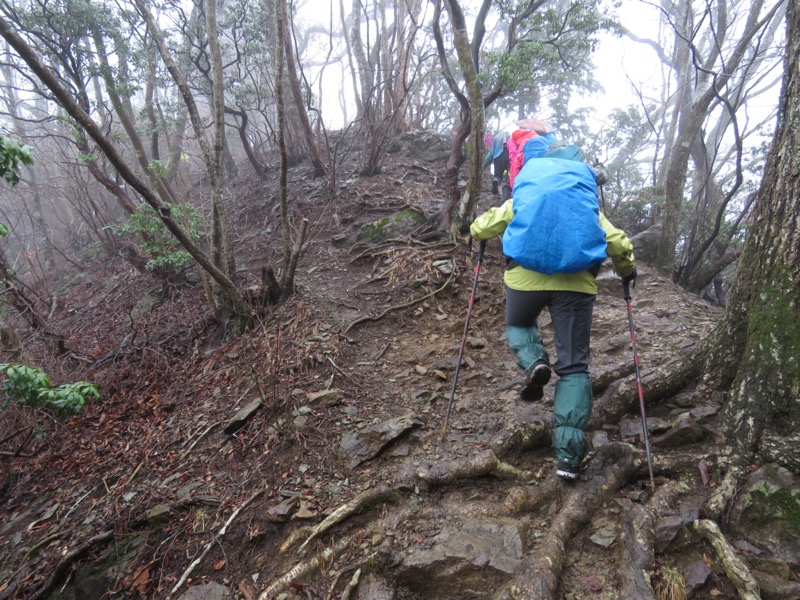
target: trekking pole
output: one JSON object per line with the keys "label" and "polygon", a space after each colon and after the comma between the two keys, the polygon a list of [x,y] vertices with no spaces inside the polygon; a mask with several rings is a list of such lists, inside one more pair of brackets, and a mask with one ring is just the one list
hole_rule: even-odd
{"label": "trekking pole", "polygon": [[626,303],[634,361],[635,372],[642,422],[646,452],[648,464],[651,487],[655,494],[655,488],[652,458],[649,435],[647,424],[644,395],[639,365],[637,346],[634,324],[631,305],[631,301],[630,282],[623,282],[624,296]]}
{"label": "trekking pole", "polygon": [[442,439],[444,439],[448,431],[448,427],[454,399],[458,377],[465,347],[470,320],[482,261],[487,242],[486,240],[481,240],[480,242],[474,280],[469,300],[466,319],[454,376],[454,378],[449,400],[442,434]]}

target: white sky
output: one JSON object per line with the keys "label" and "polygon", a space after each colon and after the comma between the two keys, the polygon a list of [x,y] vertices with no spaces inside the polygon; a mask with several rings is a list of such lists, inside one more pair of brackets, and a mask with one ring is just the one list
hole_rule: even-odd
{"label": "white sky", "polygon": [[[664,83],[661,63],[653,49],[647,45],[636,42],[625,36],[619,37],[603,33],[595,56],[596,78],[604,88],[603,92],[583,97],[574,97],[572,106],[594,108],[588,120],[590,128],[597,131],[606,125],[604,121],[613,108],[623,108],[639,102],[634,85],[642,90],[645,97],[660,97],[660,91]],[[622,25],[643,38],[658,39],[660,9],[649,0],[626,0],[620,3],[617,14]],[[352,85],[349,73],[343,77],[339,66],[331,65],[325,69],[322,90],[324,97],[323,117],[329,129],[336,129],[342,126],[342,115],[339,106],[338,91],[343,85],[346,93],[352,96]],[[333,28],[340,27],[337,1],[308,0],[298,11],[298,18],[307,25],[316,24],[327,30],[331,25],[329,9],[334,11]],[[315,93],[320,94],[320,87],[313,71],[306,74],[310,79]],[[763,100],[766,106],[773,106],[778,94],[776,89],[774,96],[770,95]],[[328,47],[316,49],[320,61],[325,57],[328,51]],[[424,18],[425,24],[430,21],[429,9]],[[349,109],[348,117],[352,118],[355,109]],[[462,0],[462,4],[469,4],[471,0]]]}
{"label": "white sky", "polygon": [[[604,118],[612,108],[623,107],[636,102],[631,81],[644,85],[651,90],[660,88],[661,82],[658,58],[653,50],[645,45],[633,42],[629,39],[602,34],[599,48],[596,55],[597,77],[605,89],[605,93],[574,99],[575,106],[596,107],[594,122],[590,122],[590,126],[600,128]],[[636,31],[638,35],[655,38],[658,28],[659,11],[648,2],[628,0],[617,10],[623,25]],[[341,126],[341,112],[338,108],[338,88],[344,84],[349,93],[350,79],[344,80],[338,67],[330,66],[325,69],[322,90],[326,107],[324,117],[328,128],[335,129]],[[334,11],[334,28],[339,26],[337,2],[323,3],[318,0],[310,0],[298,9],[298,19],[306,25],[318,25],[326,29],[330,27],[329,9]],[[306,73],[314,83],[314,92],[319,93],[320,89],[316,77],[316,73]],[[324,57],[328,52],[327,48],[317,48],[317,55]],[[425,17],[426,24],[431,18],[428,13]]]}

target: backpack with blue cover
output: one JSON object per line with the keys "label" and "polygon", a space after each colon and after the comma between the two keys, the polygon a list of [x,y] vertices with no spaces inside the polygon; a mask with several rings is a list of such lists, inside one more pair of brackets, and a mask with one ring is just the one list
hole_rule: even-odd
{"label": "backpack with blue cover", "polygon": [[606,258],[606,235],[599,222],[598,190],[594,171],[580,159],[580,150],[575,146],[557,146],[549,153],[553,140],[545,140],[543,135],[533,147],[527,148],[536,138],[529,140],[524,147],[525,162],[515,181],[513,193],[514,216],[502,238],[504,254],[510,259],[527,269],[550,275],[557,273],[575,273],[596,267]]}

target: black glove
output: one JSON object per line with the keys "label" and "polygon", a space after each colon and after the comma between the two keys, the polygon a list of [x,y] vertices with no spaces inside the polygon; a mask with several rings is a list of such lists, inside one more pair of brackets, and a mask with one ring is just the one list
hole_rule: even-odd
{"label": "black glove", "polygon": [[609,180],[609,176],[607,170],[601,165],[597,165],[592,167],[597,185],[602,186],[606,184]]}
{"label": "black glove", "polygon": [[632,271],[629,275],[621,277],[623,286],[627,286],[629,285],[635,289],[635,284],[637,276],[637,272],[635,266]]}

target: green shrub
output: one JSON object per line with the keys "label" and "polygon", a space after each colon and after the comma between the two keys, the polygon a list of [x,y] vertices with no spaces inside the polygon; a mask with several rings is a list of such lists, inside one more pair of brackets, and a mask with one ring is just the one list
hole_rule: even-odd
{"label": "green shrub", "polygon": [[73,413],[78,413],[82,412],[86,403],[89,398],[99,398],[99,391],[94,384],[83,381],[61,385],[52,389],[50,380],[44,371],[38,368],[20,364],[2,363],[0,367],[0,371],[4,372],[6,379],[0,390],[6,395],[6,400],[0,408],[6,408],[10,399],[16,400],[21,405],[37,406],[42,405],[62,412]]}
{"label": "green shrub", "polygon": [[[143,205],[138,212],[130,216],[128,223],[114,228],[118,234],[127,234],[132,233],[142,236],[141,246],[150,258],[145,266],[151,270],[165,266],[180,269],[192,263],[192,257],[166,228],[154,209],[148,205]],[[175,204],[169,203],[164,206],[173,219],[182,225],[195,243],[199,243],[204,223],[200,210],[188,203]]]}

